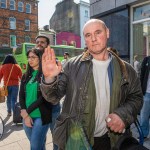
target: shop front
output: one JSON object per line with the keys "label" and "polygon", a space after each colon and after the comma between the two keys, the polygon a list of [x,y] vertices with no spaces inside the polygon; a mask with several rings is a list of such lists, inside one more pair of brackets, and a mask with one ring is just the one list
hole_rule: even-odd
{"label": "shop front", "polygon": [[150,2],[146,3],[144,3],[131,7],[131,34],[130,54],[131,54],[130,61],[133,65],[134,59],[134,57],[137,56],[138,61],[142,62],[143,58],[149,55],[150,55]]}

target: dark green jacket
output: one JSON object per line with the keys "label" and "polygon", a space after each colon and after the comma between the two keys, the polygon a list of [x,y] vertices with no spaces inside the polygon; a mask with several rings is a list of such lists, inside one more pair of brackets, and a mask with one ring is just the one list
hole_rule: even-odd
{"label": "dark green jacket", "polygon": [[[66,94],[65,100],[63,104],[62,112],[60,116],[58,117],[55,130],[53,137],[54,143],[58,145],[63,150],[68,137],[62,132],[62,128],[65,128],[67,133],[68,128],[68,124],[71,123],[70,118],[74,120],[74,121],[78,121],[82,124],[88,139],[93,146],[93,141],[95,125],[95,115],[96,95],[94,82],[93,78],[92,63],[92,57],[87,50],[82,56],[78,56],[74,58],[70,59],[70,61],[66,64],[64,69],[62,72],[53,83],[49,84],[44,83],[44,79],[41,85],[41,90],[43,95],[46,100],[50,102],[55,103],[61,99]],[[127,63],[123,61],[116,56],[112,55],[112,59],[109,68],[109,77],[110,83],[111,92],[110,98],[111,96],[110,103],[110,113],[114,112],[122,119],[127,127],[134,122],[136,118],[138,113],[139,113],[143,103],[142,98],[143,98],[139,79],[136,73],[132,67]],[[112,147],[118,138],[118,135],[111,132],[110,134]],[[111,79],[110,76],[111,72],[112,74]]]}

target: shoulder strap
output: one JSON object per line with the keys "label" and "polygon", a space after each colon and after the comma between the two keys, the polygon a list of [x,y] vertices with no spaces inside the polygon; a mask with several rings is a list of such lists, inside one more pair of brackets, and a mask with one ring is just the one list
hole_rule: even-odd
{"label": "shoulder strap", "polygon": [[11,75],[14,65],[14,63],[13,65],[10,72],[8,79],[6,83],[6,88],[7,86]]}

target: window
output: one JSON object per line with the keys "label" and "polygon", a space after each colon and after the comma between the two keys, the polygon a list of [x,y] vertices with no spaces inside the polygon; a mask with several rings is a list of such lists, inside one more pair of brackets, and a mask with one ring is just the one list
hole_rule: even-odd
{"label": "window", "polygon": [[10,47],[15,47],[16,45],[16,36],[14,35],[10,35]]}
{"label": "window", "polygon": [[30,31],[30,20],[26,19],[25,22],[25,31]]}
{"label": "window", "polygon": [[26,4],[26,13],[31,13],[31,5],[30,4]]}
{"label": "window", "polygon": [[85,17],[88,17],[89,15],[88,16],[88,12],[89,11],[85,10]]}
{"label": "window", "polygon": [[31,40],[29,36],[25,36],[25,42],[30,43]]}
{"label": "window", "polygon": [[15,10],[15,1],[14,0],[10,0],[10,10]]}
{"label": "window", "polygon": [[14,17],[10,17],[9,19],[10,25],[10,29],[16,29],[16,19]]}
{"label": "window", "polygon": [[133,20],[135,21],[143,19],[150,18],[150,3],[148,4],[147,4],[140,6],[134,8],[133,11]]}
{"label": "window", "polygon": [[6,8],[6,0],[0,0],[0,7],[2,8]]}
{"label": "window", "polygon": [[67,41],[63,40],[62,43],[62,45],[67,45]]}
{"label": "window", "polygon": [[111,35],[108,41],[108,46],[112,47],[118,50],[119,52],[120,57],[124,58],[123,59],[128,61],[130,56],[129,55],[129,22],[130,24],[129,18],[129,14],[128,9],[126,9],[121,11],[112,13],[108,15],[99,18],[101,19],[105,22],[108,27],[110,31]]}
{"label": "window", "polygon": [[18,5],[18,10],[19,12],[23,12],[23,2],[20,2],[19,0]]}
{"label": "window", "polygon": [[72,46],[76,47],[76,41],[71,41],[70,44],[70,46]]}

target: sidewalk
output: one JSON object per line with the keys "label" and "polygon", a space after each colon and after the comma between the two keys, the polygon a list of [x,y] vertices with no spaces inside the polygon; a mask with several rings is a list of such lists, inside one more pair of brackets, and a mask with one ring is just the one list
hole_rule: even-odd
{"label": "sidewalk", "polygon": [[[29,142],[27,138],[23,129],[22,124],[19,124],[17,125],[12,122],[12,115],[11,117],[7,117],[7,114],[6,103],[0,103],[0,114],[4,121],[5,126],[4,129],[4,134],[1,140],[0,141],[0,150],[30,150],[30,147]],[[51,133],[49,129],[47,136],[46,144],[46,148],[47,150],[51,150],[53,149]]]}
{"label": "sidewalk", "polygon": [[[4,133],[4,134],[1,140],[0,141],[0,150],[30,150],[29,142],[26,136],[22,127],[22,124],[17,124],[19,125],[13,124],[12,119],[12,115],[11,117],[7,117],[6,103],[0,103],[0,114],[3,119],[5,124]],[[47,150],[51,150],[53,149],[51,133],[49,129],[46,142],[46,148]],[[131,128],[133,132],[133,136],[137,138],[139,136],[137,130],[134,125]],[[149,137],[144,143],[144,147],[145,145],[149,150],[150,148],[150,134]]]}

